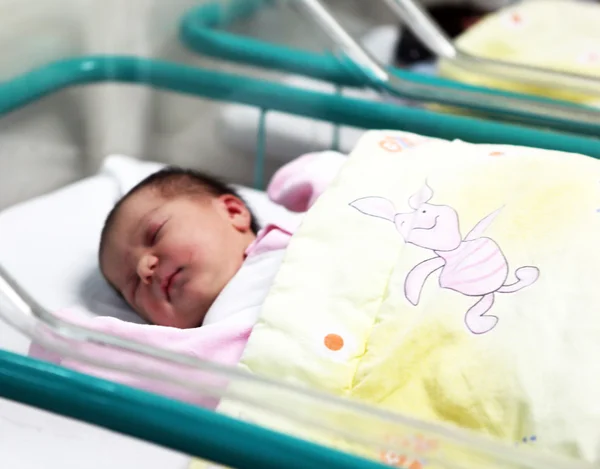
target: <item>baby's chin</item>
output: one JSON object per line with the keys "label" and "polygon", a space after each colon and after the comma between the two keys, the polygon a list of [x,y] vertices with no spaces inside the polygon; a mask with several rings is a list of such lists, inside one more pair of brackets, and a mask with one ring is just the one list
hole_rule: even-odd
{"label": "baby's chin", "polygon": [[201,327],[211,305],[207,305],[204,301],[199,301],[192,305],[185,305],[189,307],[178,311],[176,309],[171,319],[171,327],[174,327],[182,329],[189,329]]}
{"label": "baby's chin", "polygon": [[196,308],[191,311],[175,311],[173,315],[165,322],[168,322],[167,327],[172,327],[182,329],[191,329],[201,327],[207,312],[204,308]]}
{"label": "baby's chin", "polygon": [[171,327],[186,329],[196,328],[202,326],[206,316],[213,305],[235,274],[235,271],[230,275],[222,275],[226,272],[221,272],[215,278],[197,277],[189,279],[182,283],[176,291],[172,299]]}
{"label": "baby's chin", "polygon": [[141,317],[147,320],[152,325],[182,329],[189,329],[196,328],[201,326],[208,310],[205,307],[199,306],[186,305],[186,308],[178,308],[174,305],[170,305],[170,310],[163,311],[151,318],[144,317],[143,314]]}
{"label": "baby's chin", "polygon": [[174,317],[168,320],[160,321],[153,324],[157,326],[168,327],[179,329],[191,329],[196,328],[201,326],[203,321],[204,316],[200,319],[185,317],[182,318],[178,317]]}

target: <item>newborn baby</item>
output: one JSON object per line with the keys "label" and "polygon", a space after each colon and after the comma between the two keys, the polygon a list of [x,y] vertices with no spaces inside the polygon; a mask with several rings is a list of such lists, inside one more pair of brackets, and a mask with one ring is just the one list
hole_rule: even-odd
{"label": "newborn baby", "polygon": [[118,202],[107,218],[101,237],[99,256],[100,269],[108,282],[140,316],[152,324],[180,328],[193,328],[201,325],[208,310],[220,293],[242,266],[249,247],[256,239],[258,228],[254,215],[235,191],[215,179],[191,170],[168,168],[150,176],[136,186]]}
{"label": "newborn baby", "polygon": [[[260,230],[252,212],[235,190],[213,178],[191,170],[167,168],[148,177],[128,192],[112,209],[102,231],[99,252],[99,267],[108,282],[148,324],[135,324],[107,316],[87,317],[76,307],[54,312],[60,318],[93,330],[213,363],[232,366],[239,362],[282,261],[297,223],[291,221],[268,224]],[[179,368],[138,355],[124,354],[120,349],[87,343],[69,344],[70,354],[62,357],[33,342],[29,355],[79,371],[208,407],[215,407],[219,400],[190,389],[169,385],[172,378],[188,383],[211,383],[214,387],[224,386],[225,381],[215,376],[200,375],[192,368]],[[271,180],[266,193],[272,201],[294,212],[305,212],[335,177],[346,157],[333,151],[305,155],[283,166]],[[125,364],[129,369],[160,371],[171,379],[153,380],[138,372],[121,373],[119,369]],[[103,367],[90,364],[99,358]]]}

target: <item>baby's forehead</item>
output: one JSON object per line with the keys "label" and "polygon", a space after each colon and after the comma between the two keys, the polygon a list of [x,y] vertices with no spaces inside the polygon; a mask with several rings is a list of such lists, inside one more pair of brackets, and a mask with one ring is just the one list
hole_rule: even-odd
{"label": "baby's forehead", "polygon": [[112,220],[106,231],[106,235],[108,238],[117,236],[121,237],[140,228],[147,221],[151,218],[154,213],[161,209],[177,210],[177,203],[171,203],[186,198],[185,194],[177,195],[166,197],[152,187],[139,189],[140,190],[128,196],[120,202],[113,215]]}
{"label": "baby's forehead", "polygon": [[167,200],[159,194],[159,193],[151,188],[144,188],[135,193],[130,195],[125,199],[121,201],[115,213],[114,218],[115,224],[121,224],[132,221],[135,222],[140,221],[150,212],[163,205]]}
{"label": "baby's forehead", "polygon": [[107,233],[120,232],[134,230],[144,223],[147,219],[151,218],[152,214],[160,209],[168,208],[170,210],[177,210],[180,206],[179,201],[189,201],[194,203],[197,208],[201,208],[205,206],[203,202],[214,197],[214,195],[203,191],[190,193],[183,188],[171,188],[168,194],[163,194],[163,191],[156,187],[148,186],[141,189],[122,200],[114,213],[112,222]]}
{"label": "baby's forehead", "polygon": [[112,250],[125,238],[138,227],[143,223],[144,218],[160,205],[160,201],[153,194],[148,191],[141,191],[127,197],[119,203],[107,221],[102,238],[103,251]]}

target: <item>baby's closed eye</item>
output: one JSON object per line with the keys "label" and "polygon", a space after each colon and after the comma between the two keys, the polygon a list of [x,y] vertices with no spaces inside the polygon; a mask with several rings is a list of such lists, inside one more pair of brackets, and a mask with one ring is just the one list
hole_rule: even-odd
{"label": "baby's closed eye", "polygon": [[153,245],[157,240],[159,235],[166,223],[166,221],[162,221],[164,222],[155,223],[151,224],[150,225],[147,231],[147,244],[149,245]]}

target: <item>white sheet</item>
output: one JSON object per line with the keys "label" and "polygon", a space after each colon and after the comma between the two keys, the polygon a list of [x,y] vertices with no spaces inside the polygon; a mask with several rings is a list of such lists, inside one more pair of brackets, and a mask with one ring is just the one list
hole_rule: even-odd
{"label": "white sheet", "polygon": [[[139,321],[102,279],[97,268],[96,253],[100,232],[104,219],[117,199],[140,180],[162,166],[154,163],[142,162],[123,156],[115,155],[107,159],[99,174],[45,196],[20,204],[0,213],[0,262],[26,291],[45,307],[52,310],[79,304],[91,314],[109,315],[132,321]],[[72,469],[130,469],[135,466],[150,469],[183,469],[189,460],[186,456],[100,429],[0,399],[0,466],[13,469],[51,468]],[[245,188],[238,188],[261,222],[277,221],[296,216],[270,202],[264,193]],[[26,354],[30,343],[28,339],[0,322],[0,348]]]}

